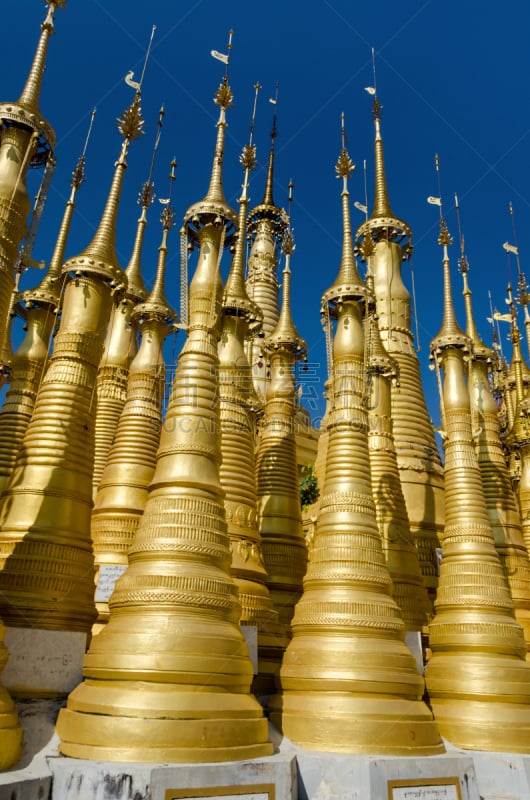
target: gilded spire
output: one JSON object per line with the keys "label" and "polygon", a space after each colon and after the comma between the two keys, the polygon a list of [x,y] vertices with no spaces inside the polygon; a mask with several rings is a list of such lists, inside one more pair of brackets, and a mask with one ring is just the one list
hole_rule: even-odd
{"label": "gilded spire", "polygon": [[[301,358],[305,358],[307,350],[307,345],[304,339],[298,334],[292,318],[290,299],[291,274],[290,265],[291,256],[295,249],[294,236],[289,226],[284,238],[282,249],[285,256],[285,266],[283,272],[283,282],[282,301],[279,319],[275,329],[264,341],[263,345],[265,349],[269,349],[289,351]],[[292,181],[289,185],[289,202],[292,202]]]}
{"label": "gilded spire", "polygon": [[175,170],[177,165],[174,158],[170,163],[171,171],[169,176],[170,184],[170,190],[169,201],[165,205],[161,215],[162,233],[162,238],[161,243],[158,249],[159,255],[155,280],[150,293],[145,303],[141,308],[148,308],[150,312],[155,311],[162,313],[165,311],[168,317],[175,317],[174,313],[171,308],[165,294],[165,275],[167,260],[168,249],[167,242],[169,230],[175,226],[175,212],[171,205],[172,186],[175,180]]}
{"label": "gilded spire", "polygon": [[244,148],[240,158],[240,162],[244,168],[244,179],[239,206],[238,229],[234,256],[224,291],[223,304],[225,311],[231,309],[233,313],[257,319],[260,315],[255,304],[250,301],[245,285],[245,266],[244,262],[246,238],[246,220],[249,201],[248,196],[249,173],[256,167],[256,148],[252,141],[257,99],[261,84],[255,84],[255,99],[250,131],[249,143]]}
{"label": "gilded spire", "polygon": [[387,187],[383,145],[383,139],[381,133],[381,111],[382,107],[377,97],[375,86],[366,88],[373,97],[373,115],[375,131],[374,147],[375,151],[375,193],[374,204],[371,216],[361,224],[356,235],[359,248],[362,240],[368,230],[372,231],[375,240],[383,239],[399,243],[403,248],[404,259],[409,258],[412,253],[412,246],[410,239],[412,233],[408,224],[394,215],[390,205]]}
{"label": "gilded spire", "polygon": [[65,6],[67,0],[47,0],[47,14],[45,19],[41,25],[41,34],[30,71],[23,90],[18,102],[36,115],[40,115],[39,100],[47,53],[50,36],[54,33],[54,17],[56,8]]}
{"label": "gilded spire", "polygon": [[263,201],[262,205],[274,206],[273,194],[273,190],[275,147],[275,140],[277,136],[277,112],[276,108],[278,100],[278,84],[277,82],[275,98],[270,100],[273,102],[274,108],[273,122],[270,137],[271,135],[271,141],[265,189]]}
{"label": "gilded spire", "polygon": [[147,220],[147,210],[152,205],[154,198],[154,183],[152,178],[165,112],[163,105],[159,111],[157,126],[157,131],[154,143],[149,175],[141,188],[138,199],[138,203],[141,207],[141,214],[138,220],[135,239],[129,263],[125,271],[128,281],[127,294],[139,302],[145,299],[147,293],[142,276],[141,267],[141,258]]}
{"label": "gilded spire", "polygon": [[275,107],[271,132],[271,145],[269,156],[264,195],[262,203],[251,210],[248,219],[248,229],[250,235],[255,236],[261,224],[265,220],[270,221],[272,231],[276,240],[281,243],[288,224],[287,216],[284,210],[275,205],[273,197],[274,168],[275,154],[275,141],[277,137],[277,114],[276,109],[278,101],[278,84],[277,82],[275,96],[269,100]]}
{"label": "gilded spire", "polygon": [[345,297],[362,297],[366,295],[366,289],[358,272],[354,256],[349,201],[348,180],[355,168],[346,148],[346,139],[344,119],[344,114],[341,114],[341,125],[342,147],[335,169],[337,178],[342,180],[342,190],[341,194],[342,202],[343,241],[342,254],[339,272],[334,283],[323,296],[322,303],[333,303]]}
{"label": "gilded spire", "polygon": [[473,357],[491,359],[492,355],[491,349],[486,346],[480,337],[477,330],[473,312],[472,301],[472,295],[469,285],[468,278],[469,264],[465,252],[465,248],[464,237],[461,229],[460,208],[457,195],[455,193],[455,206],[457,214],[458,227],[460,247],[460,254],[459,265],[463,280],[463,293],[466,315],[466,333],[473,345]]}
{"label": "gilded spire", "polygon": [[525,394],[525,389],[523,375],[523,367],[524,361],[521,348],[521,335],[517,320],[517,311],[513,296],[512,287],[510,283],[507,288],[508,297],[507,302],[510,308],[511,318],[510,338],[512,345],[512,365],[515,378],[516,408],[524,400]]}
{"label": "gilded spire", "polygon": [[22,293],[22,297],[26,303],[38,302],[54,306],[59,304],[62,287],[60,279],[69,234],[74,210],[77,192],[85,180],[86,152],[96,112],[95,108],[91,114],[89,126],[83,149],[72,175],[70,184],[71,188],[71,193],[67,203],[50,263],[48,271],[38,286]]}
{"label": "gilded spire", "polygon": [[152,202],[154,197],[153,190],[153,184],[147,181],[143,184],[139,193],[138,202],[141,207],[141,213],[138,219],[134,243],[128,265],[125,271],[127,278],[127,293],[139,301],[145,298],[146,294],[146,290],[141,271],[141,259],[147,221],[147,211]]}
{"label": "gilded spire", "polygon": [[373,219],[380,217],[394,217],[389,201],[386,180],[383,145],[383,141],[381,133],[381,106],[377,97],[378,96],[374,96],[373,107],[373,114],[375,129],[375,194],[374,205],[371,217]]}
{"label": "gilded spire", "polygon": [[185,215],[185,223],[192,239],[196,240],[198,231],[206,222],[211,220],[216,224],[223,224],[225,228],[225,241],[229,241],[234,233],[237,216],[234,210],[228,205],[224,193],[222,175],[224,156],[225,133],[227,125],[226,118],[226,111],[233,105],[233,95],[228,82],[228,65],[233,31],[230,31],[228,49],[229,53],[226,57],[226,72],[222,82],[214,96],[214,102],[219,108],[219,116],[217,124],[217,135],[209,187],[204,199],[190,206]]}
{"label": "gilded spire", "polygon": [[26,125],[38,135],[38,145],[36,151],[32,153],[31,162],[35,166],[45,163],[55,144],[55,134],[51,126],[43,117],[39,107],[40,92],[44,73],[50,36],[54,33],[54,18],[56,9],[66,6],[67,0],[45,0],[47,7],[46,17],[41,24],[41,33],[32,64],[23,91],[16,103],[0,103],[0,119],[8,120],[17,125]]}
{"label": "gilded spire", "polygon": [[283,249],[286,258],[285,265],[283,272],[282,301],[280,316],[276,328],[264,342],[265,347],[277,349],[284,348],[301,355],[305,354],[307,346],[305,341],[300,336],[297,331],[292,318],[290,299],[291,274],[290,265],[290,261],[291,255],[294,249],[294,240],[291,233],[287,233]]}
{"label": "gilded spire", "polygon": [[440,330],[437,335],[433,340],[433,348],[442,348],[449,345],[461,347],[469,348],[469,338],[464,333],[457,322],[453,303],[450,270],[450,262],[448,252],[448,248],[452,243],[452,239],[450,235],[444,218],[441,215],[440,224],[440,233],[438,239],[438,243],[443,249],[444,298],[444,309],[442,325]]}
{"label": "gilded spire", "polygon": [[119,265],[115,246],[117,216],[124,175],[127,164],[126,160],[130,143],[142,135],[144,122],[141,112],[141,94],[137,91],[132,103],[117,120],[119,132],[123,138],[120,154],[115,166],[114,174],[110,189],[100,222],[92,241],[81,254],[68,260],[64,267],[64,271],[101,273],[119,283],[123,282],[124,276]]}

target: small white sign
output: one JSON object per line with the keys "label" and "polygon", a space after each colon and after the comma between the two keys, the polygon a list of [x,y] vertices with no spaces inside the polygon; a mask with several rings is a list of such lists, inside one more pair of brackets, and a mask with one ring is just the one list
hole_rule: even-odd
{"label": "small white sign", "polygon": [[99,570],[96,592],[95,593],[95,602],[108,602],[114,590],[115,584],[119,577],[126,571],[127,567],[126,565],[102,565]]}

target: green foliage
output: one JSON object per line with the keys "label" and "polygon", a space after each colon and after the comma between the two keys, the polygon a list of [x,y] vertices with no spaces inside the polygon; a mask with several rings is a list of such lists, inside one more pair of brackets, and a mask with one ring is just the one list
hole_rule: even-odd
{"label": "green foliage", "polygon": [[320,493],[314,467],[310,464],[306,464],[301,467],[300,473],[299,488],[301,506],[303,510],[314,503],[318,498]]}

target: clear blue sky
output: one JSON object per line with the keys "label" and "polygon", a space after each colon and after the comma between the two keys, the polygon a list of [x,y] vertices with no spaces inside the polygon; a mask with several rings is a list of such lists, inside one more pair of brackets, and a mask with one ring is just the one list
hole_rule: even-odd
{"label": "clear blue sky", "polygon": [[[157,28],[142,96],[147,135],[132,145],[120,213],[117,246],[122,267],[128,262],[137,215],[136,194],[148,171],[158,109],[165,102],[166,115],[155,175],[158,197],[167,196],[168,163],[174,154],[179,165],[173,199],[179,223],[188,205],[205,195],[211,166],[217,109],[211,100],[223,74],[223,65],[211,58],[210,49],[225,51],[229,27],[235,29],[230,72],[235,101],[228,117],[224,180],[227,199],[236,208],[242,177],[238,159],[247,137],[255,81],[263,85],[257,114],[255,138],[260,165],[251,180],[251,204],[261,202],[273,107],[267,101],[280,81],[275,192],[276,204],[284,204],[290,177],[294,182],[293,224],[297,247],[292,263],[294,320],[308,343],[312,375],[325,379],[325,350],[319,312],[321,295],[335,279],[340,259],[341,227],[339,185],[333,169],[340,149],[340,113],[345,111],[349,153],[357,167],[350,185],[351,199],[364,201],[362,166],[367,159],[369,207],[373,197],[373,128],[370,97],[362,88],[372,84],[371,47],[375,47],[378,92],[383,108],[383,131],[390,198],[394,212],[412,225],[415,247],[413,265],[418,305],[420,351],[427,397],[433,418],[439,417],[435,377],[427,370],[429,343],[441,325],[441,252],[437,245],[438,209],[426,203],[426,196],[438,194],[433,155],[440,155],[442,188],[448,225],[456,240],[453,192],[459,194],[478,328],[489,342],[487,289],[491,289],[495,303],[503,312],[508,270],[502,243],[513,240],[508,204],[513,201],[522,263],[530,280],[530,109],[527,99],[529,7],[527,0],[512,0],[509,4],[465,2],[353,3],[349,0],[265,3],[153,0],[149,3],[119,0],[72,0],[57,15],[40,107],[56,131],[58,164],[33,256],[48,261],[68,191],[69,177],[83,143],[92,107],[97,106],[96,123],[87,156],[87,181],[80,191],[68,255],[78,253],[90,240],[103,206],[120,142],[113,122],[133,97],[123,78],[131,68],[139,74],[153,23]],[[5,101],[18,98],[37,40],[45,6],[36,0],[19,0],[4,7],[0,98]],[[151,211],[143,264],[147,285],[152,284],[160,234],[158,203]],[[179,247],[178,227],[172,234],[167,293],[178,306]],[[461,323],[461,280],[457,270],[458,247],[451,247],[454,286]],[[36,283],[39,276],[34,273],[23,276],[23,289]],[[354,228],[363,217],[352,207]],[[410,288],[410,265],[404,265],[405,280]],[[222,267],[225,276],[230,260],[225,256]],[[512,256],[512,280],[517,280]]]}

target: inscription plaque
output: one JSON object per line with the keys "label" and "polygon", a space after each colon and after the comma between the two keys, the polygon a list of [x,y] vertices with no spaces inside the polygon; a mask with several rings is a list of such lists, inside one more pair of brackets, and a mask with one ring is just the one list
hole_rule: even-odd
{"label": "inscription plaque", "polygon": [[414,780],[392,780],[388,782],[388,800],[462,800],[460,788],[459,777],[450,777],[448,778],[416,779]]}
{"label": "inscription plaque", "polygon": [[99,570],[98,577],[97,586],[95,594],[95,602],[108,602],[114,590],[115,584],[119,577],[124,573],[127,568],[127,565],[102,565]]}
{"label": "inscription plaque", "polygon": [[206,800],[209,798],[215,798],[215,800],[275,800],[275,788],[274,784],[259,784],[255,785],[249,784],[247,785],[231,786],[166,790],[165,800]]}

